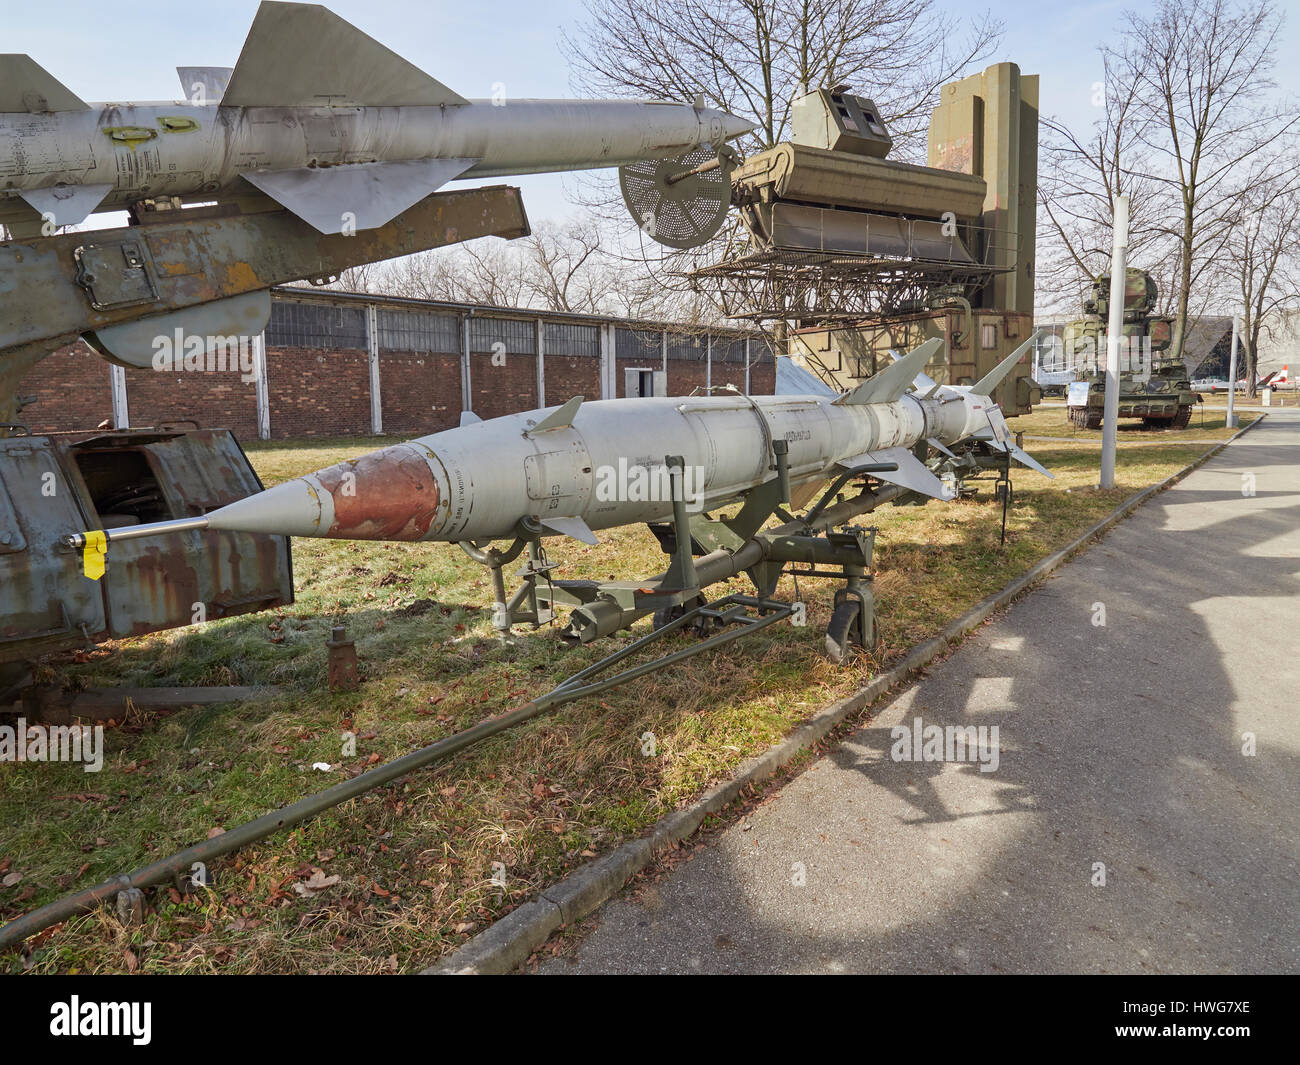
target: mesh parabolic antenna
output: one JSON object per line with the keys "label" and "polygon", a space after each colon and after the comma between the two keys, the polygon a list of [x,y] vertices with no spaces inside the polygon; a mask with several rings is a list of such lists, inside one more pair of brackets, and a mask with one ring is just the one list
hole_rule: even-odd
{"label": "mesh parabolic antenna", "polygon": [[649,159],[619,167],[620,186],[625,204],[640,227],[660,244],[679,249],[691,248],[705,243],[719,230],[730,206],[730,153],[718,153],[711,145],[705,144],[675,157],[662,159]]}

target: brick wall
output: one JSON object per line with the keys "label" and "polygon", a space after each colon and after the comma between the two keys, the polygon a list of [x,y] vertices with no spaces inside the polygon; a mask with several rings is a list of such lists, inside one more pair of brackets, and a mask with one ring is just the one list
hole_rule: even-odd
{"label": "brick wall", "polygon": [[230,370],[162,372],[149,368],[129,368],[125,370],[128,412],[132,426],[146,426],[190,420],[197,422],[200,428],[223,428],[232,430],[239,439],[257,439],[256,388],[252,380],[244,383],[236,355],[236,367]]}
{"label": "brick wall", "polygon": [[[365,351],[270,347],[266,353],[271,431],[273,438],[361,435],[370,433],[369,361]],[[126,370],[128,404],[132,425],[141,426],[191,418],[205,428],[230,428],[243,440],[257,438],[255,386],[242,381],[240,371],[168,372],[136,368]],[[111,417],[110,366],[81,342],[53,353],[22,379],[18,392],[38,398],[22,411],[23,422],[36,432],[91,428]],[[379,355],[384,432],[398,436],[422,435],[459,425],[461,388],[459,355],[385,352]],[[489,355],[471,355],[472,402],[475,412],[485,419],[536,407],[536,357],[509,354],[505,366],[493,366]],[[584,356],[546,355],[545,360],[546,404],[556,405],[579,393],[591,400],[600,398],[600,359]],[[703,360],[668,360],[668,394],[686,395],[705,386],[706,370]],[[758,395],[775,391],[775,362],[766,359],[751,366],[751,393]],[[714,363],[712,383],[744,385],[744,363]],[[624,394],[624,369],[632,367],[660,368],[656,360],[617,359],[616,395]]]}
{"label": "brick wall", "polygon": [[35,402],[23,408],[20,418],[34,432],[49,432],[70,429],[92,428],[112,416],[110,365],[81,341],[52,353],[21,379],[17,392],[19,396],[36,396]]}
{"label": "brick wall", "polygon": [[339,436],[368,434],[370,430],[370,401],[368,357],[366,351],[267,347],[267,370],[271,436],[277,439],[313,436]]}
{"label": "brick wall", "polygon": [[[493,364],[493,356],[486,354],[470,354],[471,401],[473,412],[484,420],[537,408],[537,359],[535,354],[506,354],[502,365]],[[548,403],[555,402],[550,395],[550,383],[548,380]]]}
{"label": "brick wall", "polygon": [[594,357],[580,356],[545,355],[545,399],[548,406],[558,405],[575,395],[583,395],[587,400],[601,399],[600,378],[600,360]]}
{"label": "brick wall", "polygon": [[[386,434],[406,436],[421,436],[458,426],[461,407],[461,361],[459,355],[381,352],[379,357],[383,427]],[[368,406],[363,423],[369,431]],[[273,427],[276,413],[272,410]]]}
{"label": "brick wall", "polygon": [[667,366],[667,380],[668,394],[672,396],[689,396],[697,387],[700,394],[704,394],[707,372],[705,360],[681,360],[669,358]]}
{"label": "brick wall", "polygon": [[728,384],[732,384],[743,393],[745,387],[745,366],[743,362],[717,362],[712,365],[711,376],[711,382],[715,389]]}

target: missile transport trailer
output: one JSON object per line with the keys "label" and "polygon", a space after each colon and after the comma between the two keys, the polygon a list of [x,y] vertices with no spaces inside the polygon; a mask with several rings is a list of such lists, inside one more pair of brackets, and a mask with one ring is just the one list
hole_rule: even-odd
{"label": "missile transport trailer", "polygon": [[[790,357],[839,392],[849,391],[890,363],[892,351],[905,351],[936,337],[946,342],[926,371],[937,383],[959,385],[979,380],[1032,334],[1037,165],[1037,76],[1021,75],[1016,64],[1003,63],[944,87],[929,126],[927,167],[890,159],[894,141],[873,102],[839,87],[815,90],[793,101],[791,141],[750,157],[733,170],[733,198],[750,238],[749,253],[694,273],[698,281],[715,286],[725,311],[733,317],[772,322]],[[1002,385],[996,398],[1007,415],[1027,413],[1040,396],[1027,363]]]}
{"label": "missile transport trailer", "polygon": [[[1154,313],[1159,297],[1157,284],[1148,272],[1129,267],[1126,272],[1120,363],[1119,418],[1141,418],[1146,427],[1183,429],[1189,424],[1193,406],[1202,400],[1194,390],[1182,361],[1159,358],[1170,347],[1172,318]],[[1090,297],[1083,303],[1084,316],[1065,325],[1062,343],[1067,364],[1078,368],[1084,376],[1067,387],[1068,418],[1075,427],[1095,430],[1102,426],[1105,397],[1105,365],[1110,286],[1110,274],[1101,275],[1093,284]]]}
{"label": "missile transport trailer", "polygon": [[142,542],[127,544],[99,581],[83,575],[83,556],[60,545],[59,538],[69,527],[110,530],[201,514],[262,490],[262,486],[232,434],[224,430],[196,430],[188,427],[117,431],[89,431],[0,437],[0,708],[9,705],[20,691],[36,696],[28,686],[28,662],[41,655],[292,603],[293,591],[288,538],[247,533],[207,531],[187,533],[168,544]]}

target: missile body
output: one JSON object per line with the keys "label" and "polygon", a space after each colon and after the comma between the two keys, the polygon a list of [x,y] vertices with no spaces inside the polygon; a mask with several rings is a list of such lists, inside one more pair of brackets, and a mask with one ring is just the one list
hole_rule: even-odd
{"label": "missile body", "polygon": [[187,102],[86,104],[25,55],[0,56],[0,221],[22,230],[49,215],[58,226],[77,224],[94,211],[121,209],[144,199],[174,197],[195,202],[268,196],[327,234],[375,228],[454,179],[609,167],[673,156],[745,133],[753,124],[720,111],[681,103],[518,99],[467,100],[321,6],[267,1],[261,5],[235,68],[179,68]]}
{"label": "missile body", "polygon": [[726,396],[690,398],[634,398],[586,402],[577,396],[562,406],[470,423],[380,450],[287,482],[194,519],[109,530],[108,541],[194,527],[196,521],[214,529],[359,540],[482,542],[512,537],[526,518],[548,532],[595,543],[594,530],[666,519],[673,514],[673,485],[665,466],[666,455],[683,457],[682,496],[697,510],[707,510],[773,478],[774,441],[785,441],[791,488],[815,488],[836,472],[866,465],[895,464],[898,469],[874,475],[936,498],[950,498],[949,490],[910,450],[922,440],[941,448],[975,436],[1042,470],[1012,443],[999,409],[987,395],[1028,349],[1028,341],[976,386],[937,386],[927,395],[908,388],[942,341],[924,344],[842,397]]}
{"label": "missile body", "polygon": [[60,185],[104,190],[94,210],[119,210],[140,199],[172,196],[193,200],[219,199],[240,193],[244,178],[275,197],[273,174],[300,169],[318,170],[322,188],[334,177],[328,168],[368,165],[375,181],[385,174],[376,165],[406,163],[406,181],[485,177],[618,166],[649,158],[668,156],[743,133],[751,125],[715,110],[674,103],[613,101],[517,100],[498,105],[480,99],[449,107],[433,106],[328,108],[197,106],[188,103],[92,104],[88,110],[40,115],[0,113],[0,145],[22,145],[22,152],[2,161],[9,193],[51,205],[62,225],[55,189]]}

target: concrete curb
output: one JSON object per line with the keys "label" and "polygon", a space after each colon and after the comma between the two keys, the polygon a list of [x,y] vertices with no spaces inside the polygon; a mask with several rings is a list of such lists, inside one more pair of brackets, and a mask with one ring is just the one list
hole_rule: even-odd
{"label": "concrete curb", "polygon": [[692,835],[708,816],[731,804],[746,788],[766,780],[830,733],[835,727],[910,677],[945,651],[952,642],[960,640],[1150,498],[1183,479],[1263,420],[1264,414],[1167,479],[1134,494],[1065,547],[1047,557],[1004,588],[980,601],[936,636],[912,648],[899,662],[855,693],[828,706],[773,747],[742,764],[733,778],[706,791],[694,804],[660,818],[648,836],[625,843],[613,851],[582,866],[560,882],[542,891],[537,899],[520,906],[425,971],[420,975],[481,975],[509,973],[543,945],[556,930],[583,917],[617,894],[636,875],[671,845]]}

